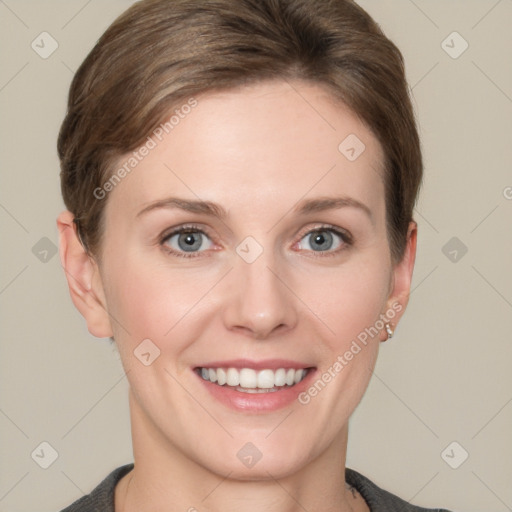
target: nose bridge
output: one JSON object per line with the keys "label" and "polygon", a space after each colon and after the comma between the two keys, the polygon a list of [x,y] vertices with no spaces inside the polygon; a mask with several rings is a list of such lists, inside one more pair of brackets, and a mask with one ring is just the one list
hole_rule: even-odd
{"label": "nose bridge", "polygon": [[281,276],[283,265],[281,261],[277,261],[271,248],[266,249],[256,246],[253,240],[246,240],[238,246],[233,270],[230,277],[234,283],[231,289],[235,291],[226,303],[225,316],[226,326],[231,329],[241,329],[251,333],[255,338],[265,338],[278,328],[282,330],[292,327],[296,322],[297,316],[295,298],[285,284],[286,276]]}

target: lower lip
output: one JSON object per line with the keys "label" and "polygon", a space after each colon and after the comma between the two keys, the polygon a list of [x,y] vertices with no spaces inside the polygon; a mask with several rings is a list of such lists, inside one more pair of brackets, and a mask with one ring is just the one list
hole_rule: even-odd
{"label": "lower lip", "polygon": [[196,376],[213,396],[222,403],[227,406],[238,411],[263,412],[269,412],[281,409],[289,405],[295,401],[300,393],[304,392],[310,385],[317,369],[311,368],[304,379],[294,386],[282,388],[278,391],[263,393],[249,393],[238,391],[229,387],[219,385],[203,379],[196,371],[192,370]]}

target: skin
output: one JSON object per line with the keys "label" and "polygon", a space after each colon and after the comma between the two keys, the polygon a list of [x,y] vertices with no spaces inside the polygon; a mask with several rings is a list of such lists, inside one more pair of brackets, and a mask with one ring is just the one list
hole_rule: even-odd
{"label": "skin", "polygon": [[[213,399],[191,369],[204,362],[238,358],[284,358],[308,362],[322,373],[350,348],[351,342],[397,302],[402,308],[392,321],[394,329],[407,306],[416,250],[416,223],[410,223],[405,254],[400,264],[392,264],[385,222],[385,200],[381,166],[384,154],[376,138],[347,108],[335,103],[321,86],[299,82],[269,81],[225,92],[210,92],[196,98],[199,105],[108,194],[101,260],[87,256],[77,239],[70,211],[58,216],[61,261],[66,271],[71,297],[94,336],[115,338],[128,379],[135,467],[115,488],[116,512],[175,510],[291,512],[301,510],[345,511],[369,509],[360,495],[344,483],[348,421],[367,388],[381,343],[388,336],[381,330],[307,406],[295,401],[283,410],[261,413],[235,411]],[[192,222],[207,234],[196,257],[187,258],[171,255],[159,242],[166,230]],[[154,201],[172,196],[212,201],[226,208],[228,215],[225,219],[163,207],[137,217],[138,212]],[[370,208],[371,218],[361,209],[349,206],[300,215],[293,210],[301,200],[336,196],[353,198]],[[349,231],[354,239],[351,245],[334,235],[332,248],[314,251],[310,234],[325,224]],[[142,365],[132,352],[147,337],[160,348],[160,356],[149,366]],[[263,247],[263,253],[250,265],[236,253],[236,246],[250,235]],[[367,149],[352,163],[337,148],[349,134],[356,134]],[[236,454],[250,440],[264,455],[254,467],[246,468]],[[179,251],[177,235],[163,243]]]}

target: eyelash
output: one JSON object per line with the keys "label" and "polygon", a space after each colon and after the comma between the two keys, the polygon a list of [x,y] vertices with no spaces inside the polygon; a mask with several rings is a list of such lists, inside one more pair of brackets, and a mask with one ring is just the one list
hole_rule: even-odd
{"label": "eyelash", "polygon": [[[327,231],[335,234],[342,240],[343,246],[337,250],[331,251],[308,251],[314,253],[314,257],[320,257],[322,258],[335,256],[349,247],[353,244],[353,238],[348,232],[331,225],[325,224],[308,230],[300,234],[299,241],[303,239],[307,235],[318,232]],[[163,248],[165,252],[171,255],[186,258],[192,258],[199,257],[205,251],[197,252],[178,252],[168,246],[165,242],[169,240],[173,236],[184,233],[199,233],[211,238],[204,230],[193,224],[185,225],[175,229],[170,232],[166,233],[160,238],[159,245]]]}

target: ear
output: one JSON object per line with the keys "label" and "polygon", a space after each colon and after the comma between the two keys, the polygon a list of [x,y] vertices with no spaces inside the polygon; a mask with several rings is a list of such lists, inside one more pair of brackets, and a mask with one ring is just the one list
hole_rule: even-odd
{"label": "ear", "polygon": [[74,216],[70,211],[64,211],[57,217],[57,225],[59,232],[59,251],[61,262],[65,272],[71,298],[75,306],[86,320],[89,332],[95,337],[104,338],[113,336],[102,282],[97,264],[93,257],[88,254],[82,245],[78,236],[75,223],[73,222]]}
{"label": "ear", "polygon": [[[386,312],[394,311],[393,319],[389,313],[388,315],[390,326],[394,330],[403,314],[408,303],[416,254],[417,242],[417,222],[411,221],[408,228],[406,246],[402,260],[394,266],[391,282],[391,290],[386,305],[387,307]],[[388,337],[387,332],[383,330],[380,336],[381,341],[386,341]],[[386,315],[385,311],[382,315]]]}

